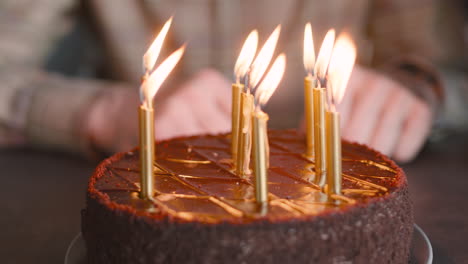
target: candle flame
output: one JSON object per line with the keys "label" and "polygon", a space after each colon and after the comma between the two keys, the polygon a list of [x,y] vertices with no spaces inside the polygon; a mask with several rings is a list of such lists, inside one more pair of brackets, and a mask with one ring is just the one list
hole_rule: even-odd
{"label": "candle flame", "polygon": [[154,40],[146,52],[143,57],[143,65],[145,70],[149,75],[149,72],[153,69],[158,57],[162,47],[165,38],[171,25],[173,17],[170,17],[168,21],[166,22],[158,35]]}
{"label": "candle flame", "polygon": [[277,57],[272,66],[269,72],[268,72],[256,91],[256,96],[260,105],[265,105],[271,97],[275,91],[279,84],[283,76],[285,70],[286,64],[286,56],[282,53]]}
{"label": "candle flame", "polygon": [[152,102],[154,97],[164,81],[177,64],[181,58],[185,50],[185,45],[174,52],[159,65],[153,72],[145,81],[142,86],[143,92],[145,96],[144,101],[147,107],[152,108]]}
{"label": "candle flame", "polygon": [[247,73],[256,53],[258,44],[258,30],[253,30],[248,36],[244,43],[240,53],[236,62],[234,72],[236,76],[237,82],[239,82],[240,78],[244,77]]}
{"label": "candle flame", "polygon": [[304,34],[303,60],[305,69],[308,74],[312,76],[314,68],[315,60],[315,54],[314,45],[313,41],[312,28],[310,23],[307,23],[305,27]]}
{"label": "candle flame", "polygon": [[352,40],[348,34],[344,33],[339,36],[336,43],[331,57],[329,69],[329,80],[330,84],[329,89],[329,96],[332,101],[332,103],[336,104],[340,103],[344,95],[351,73],[353,69],[356,57],[356,48]]}
{"label": "candle flame", "polygon": [[275,48],[278,40],[281,29],[281,25],[278,25],[265,43],[252,65],[250,75],[250,85],[253,89],[257,85],[264,74],[269,65],[274,53]]}
{"label": "candle flame", "polygon": [[318,54],[317,60],[314,71],[316,75],[320,80],[324,80],[326,78],[327,68],[328,68],[332,52],[335,39],[335,31],[334,29],[330,29],[327,33],[322,43],[320,50]]}

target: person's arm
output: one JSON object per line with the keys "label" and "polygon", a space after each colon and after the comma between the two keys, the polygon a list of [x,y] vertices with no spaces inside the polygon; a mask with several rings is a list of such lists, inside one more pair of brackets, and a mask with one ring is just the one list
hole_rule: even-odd
{"label": "person's arm", "polygon": [[[90,11],[94,23],[99,33],[99,39],[103,41],[105,47],[105,51],[110,63],[107,66],[113,74],[113,78],[117,80],[135,83],[139,83],[143,72],[142,61],[142,57],[144,53],[157,33],[151,30],[150,22],[141,5],[143,1],[125,1],[103,0],[84,0],[86,6]],[[167,40],[164,46],[167,49]]]}
{"label": "person's arm", "polygon": [[[49,142],[53,145],[62,145],[67,137],[66,131],[76,131],[66,125],[70,119],[75,119],[75,113],[95,92],[93,88],[70,90],[57,89],[58,87],[69,84],[63,79],[44,72],[41,67],[54,45],[74,25],[70,14],[75,5],[75,1],[70,0],[56,2],[46,1],[34,1],[20,2],[12,1],[0,3],[2,14],[0,20],[0,77],[2,81],[0,85],[0,130],[1,138],[0,142],[2,146],[28,143],[39,144]],[[65,109],[57,105],[65,102],[66,98],[72,98]],[[55,132],[46,139],[42,138],[51,131]],[[69,142],[68,145],[81,145],[76,142]],[[54,114],[49,117],[47,112]],[[57,96],[62,99],[57,101]],[[60,118],[56,117],[61,112]]]}
{"label": "person's arm", "polygon": [[341,107],[344,111],[344,136],[349,139],[368,144],[400,161],[408,161],[414,158],[423,145],[431,130],[435,117],[441,113],[446,105],[446,99],[454,88],[445,86],[445,77],[440,68],[442,59],[449,58],[448,54],[444,54],[445,48],[436,34],[437,14],[438,9],[437,2],[432,0],[408,1],[401,0],[393,1],[374,0],[369,15],[369,35],[373,43],[373,70],[357,67],[351,78],[347,96]]}
{"label": "person's arm", "polygon": [[429,0],[407,1],[402,0],[392,1],[374,0],[374,6],[371,13],[370,34],[375,45],[374,60],[374,66],[409,89],[415,95],[429,104],[438,122],[446,128],[459,128],[468,126],[468,117],[462,113],[468,113],[468,107],[466,103],[468,99],[468,89],[466,76],[468,55],[466,49],[466,22],[463,18],[463,12],[462,1],[454,0],[443,1],[439,0]]}
{"label": "person's arm", "polygon": [[33,69],[22,67],[7,68],[0,69],[0,78],[2,82],[0,101],[1,108],[0,113],[0,121],[3,130],[6,134],[1,143],[3,145],[9,145],[22,143],[38,147],[72,152],[87,153],[91,152],[89,140],[85,134],[86,130],[84,118],[88,109],[99,93],[107,86],[102,83],[67,78],[55,74],[47,73],[38,69]]}
{"label": "person's arm", "polygon": [[[51,50],[64,35],[70,31],[74,24],[72,13],[77,1],[69,0],[67,1],[31,1],[27,3],[11,1],[0,4],[2,9],[0,20],[0,77],[1,82],[0,87],[0,146],[10,146],[26,144],[43,148],[86,154],[93,153],[93,145],[92,136],[89,132],[88,117],[91,110],[102,94],[117,93],[123,95],[130,92],[126,85],[90,80],[68,78],[60,75],[47,72],[42,67]],[[122,88],[114,89],[117,85]]]}
{"label": "person's arm", "polygon": [[[0,33],[18,32],[0,40],[0,58],[8,57],[8,63],[0,64],[0,78],[2,82],[0,92],[0,133],[3,145],[24,143],[43,148],[86,154],[110,153],[129,149],[137,144],[138,135],[137,126],[137,111],[139,103],[138,92],[139,84],[129,84],[70,78],[46,72],[40,69],[40,51],[33,49],[37,46],[49,47],[42,40],[48,40],[47,36],[62,22],[56,14],[45,12],[42,17],[52,16],[58,18],[42,24],[24,26],[38,26],[25,32],[15,30],[23,24],[9,24],[5,32],[0,27]],[[175,91],[170,98],[157,98],[155,103],[156,127],[156,136],[158,140],[180,135],[190,135],[196,133],[213,133],[226,132],[229,128],[229,95],[229,82],[214,70],[205,70],[196,75],[182,86],[171,90]],[[35,63],[31,63],[30,53],[38,57]],[[28,39],[27,43],[21,43],[23,39]],[[60,11],[49,6],[50,10]],[[30,31],[39,33],[33,35]],[[113,5],[106,6],[112,9]]]}

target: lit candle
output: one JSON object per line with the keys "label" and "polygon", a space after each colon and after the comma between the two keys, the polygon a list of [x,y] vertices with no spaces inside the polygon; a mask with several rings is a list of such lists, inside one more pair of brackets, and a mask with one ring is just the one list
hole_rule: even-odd
{"label": "lit candle", "polygon": [[238,156],[236,166],[237,173],[242,177],[246,177],[250,172],[250,160],[252,145],[252,121],[251,123],[252,112],[254,108],[254,100],[250,90],[254,89],[257,86],[264,74],[273,56],[280,32],[282,26],[278,25],[274,30],[265,43],[252,64],[249,71],[249,80],[246,94],[241,94],[241,106],[240,125],[238,141]]}
{"label": "lit candle", "polygon": [[234,73],[235,73],[236,82],[232,84],[232,108],[231,112],[232,116],[231,139],[231,150],[233,162],[234,166],[236,164],[238,147],[238,142],[240,122],[241,108],[241,92],[242,94],[245,86],[241,83],[241,79],[244,79],[248,72],[251,64],[254,58],[257,49],[258,41],[258,33],[255,29],[249,35],[245,41],[235,65]]}
{"label": "lit candle", "polygon": [[261,110],[261,107],[265,105],[276,89],[280,82],[284,73],[286,61],[285,55],[281,54],[276,59],[267,75],[257,89],[255,95],[256,103],[255,110],[253,114],[253,148],[254,164],[255,186],[255,195],[257,203],[264,204],[268,202],[268,194],[267,175],[269,155],[267,128],[268,115]]}
{"label": "lit candle", "polygon": [[304,80],[304,110],[305,124],[306,132],[305,130],[306,140],[306,152],[305,154],[307,158],[312,158],[313,154],[314,143],[313,114],[313,87],[315,86],[313,68],[314,70],[315,58],[315,53],[312,32],[311,24],[307,23],[305,27],[304,33],[304,37],[303,58],[304,65],[307,75]]}
{"label": "lit candle", "polygon": [[340,124],[340,114],[334,110],[330,110],[326,112],[326,127],[327,139],[326,143],[327,151],[327,176],[328,194],[341,194],[342,173],[341,154],[341,147]]}
{"label": "lit candle", "polygon": [[140,184],[141,186],[140,197],[143,199],[152,199],[154,186],[153,180],[154,178],[153,165],[155,160],[154,127],[154,120],[153,99],[162,84],[172,70],[176,65],[184,53],[185,45],[173,53],[165,60],[153,71],[154,66],[162,46],[163,41],[169,28],[172,18],[165,25],[157,37],[144,56],[144,66],[146,73],[140,88],[141,102],[139,109],[140,157],[141,180]]}
{"label": "lit candle", "polygon": [[267,139],[267,127],[268,115],[262,111],[258,107],[253,114],[253,148],[254,164],[255,186],[255,195],[257,203],[263,203],[267,202],[268,198],[267,173],[268,166],[267,165],[267,157],[269,156],[267,153]]}
{"label": "lit candle", "polygon": [[341,195],[342,179],[342,166],[341,147],[340,124],[340,115],[335,106],[340,103],[342,99],[355,62],[356,54],[355,46],[350,37],[346,34],[342,34],[338,38],[333,50],[328,71],[328,80],[329,84],[327,90],[328,108],[326,112],[326,130],[327,138],[326,142],[327,158],[327,178],[328,192],[333,198],[333,195]]}
{"label": "lit candle", "polygon": [[326,164],[325,143],[325,87],[326,83],[325,82],[327,70],[331,55],[335,38],[335,31],[331,28],[327,33],[320,49],[314,71],[316,75],[317,86],[313,87],[313,103],[314,139],[315,178],[314,182],[322,188],[326,182],[325,171]]}

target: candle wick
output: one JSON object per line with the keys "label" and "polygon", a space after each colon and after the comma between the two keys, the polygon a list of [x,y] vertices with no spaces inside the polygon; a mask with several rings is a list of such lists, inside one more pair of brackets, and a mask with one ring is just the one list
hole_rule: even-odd
{"label": "candle wick", "polygon": [[318,76],[317,79],[318,86],[319,88],[321,87],[325,87],[327,86],[326,79],[327,78]]}
{"label": "candle wick", "polygon": [[143,60],[142,68],[144,75],[142,76],[146,77],[148,74],[148,70],[146,66],[146,64]]}
{"label": "candle wick", "polygon": [[257,99],[259,98],[254,97],[255,110],[258,114],[259,113],[262,111],[261,108],[261,104],[259,100]]}
{"label": "candle wick", "polygon": [[140,88],[139,93],[140,101],[142,104],[146,104],[146,99],[145,92],[144,81]]}
{"label": "candle wick", "polygon": [[330,106],[331,110],[331,111],[336,112],[337,111],[336,108],[336,103],[333,97],[331,99],[331,108]]}
{"label": "candle wick", "polygon": [[250,67],[247,72],[243,77],[244,86],[245,91],[248,91],[250,87],[249,83],[250,69]]}
{"label": "candle wick", "polygon": [[333,97],[332,93],[331,95],[331,91],[330,87],[327,87],[326,90],[326,95],[327,107],[329,111],[335,111],[335,103]]}

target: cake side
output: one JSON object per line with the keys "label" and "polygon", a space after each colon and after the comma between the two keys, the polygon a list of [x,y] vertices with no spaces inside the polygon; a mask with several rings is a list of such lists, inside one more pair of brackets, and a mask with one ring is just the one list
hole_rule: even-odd
{"label": "cake side", "polygon": [[[231,194],[240,195],[237,200],[227,194],[215,196],[220,202],[227,204],[228,208],[219,205],[227,213],[218,215],[219,207],[214,211],[208,206],[205,211],[188,214],[181,209],[182,215],[173,212],[178,206],[166,206],[175,201],[189,197],[203,200],[207,190],[196,186],[204,182],[193,175],[187,175],[195,178],[184,178],[180,188],[156,186],[173,192],[156,194],[156,203],[146,203],[135,197],[139,187],[134,184],[138,173],[131,172],[137,168],[137,151],[118,154],[100,164],[90,182],[86,209],[82,213],[84,235],[86,240],[91,263],[115,262],[154,263],[239,263],[279,263],[287,261],[302,263],[351,260],[355,262],[402,263],[407,262],[413,222],[411,204],[408,196],[406,178],[402,170],[386,157],[357,144],[344,143],[344,173],[348,176],[344,181],[344,190],[350,190],[345,196],[351,203],[341,201],[341,205],[331,206],[314,186],[305,184],[314,167],[299,168],[304,164],[279,159],[292,153],[300,155],[301,140],[296,134],[289,131],[274,132],[269,136],[272,146],[271,170],[272,180],[269,184],[273,201],[278,202],[270,208],[271,214],[261,217],[255,214],[255,209],[244,205],[253,204],[251,200],[252,190],[241,188]],[[172,170],[181,169],[198,173],[196,169],[202,163],[181,163],[174,149],[196,149],[200,146],[206,149],[190,157],[186,152],[183,160],[201,161],[200,156],[208,158],[208,152],[216,153],[216,166],[228,169],[223,146],[228,146],[225,137],[206,136],[177,139],[158,143],[158,161],[163,169]],[[118,170],[119,176],[115,177],[115,168],[126,169],[130,175],[117,184],[111,180],[122,176],[124,170]],[[114,187],[103,190],[105,183],[104,178]],[[215,139],[221,143],[206,142],[207,138]],[[300,197],[289,196],[294,192],[300,192]],[[367,185],[361,182],[364,176],[369,181]],[[213,213],[215,217],[206,217],[206,212]],[[248,185],[248,181],[240,181],[239,185]],[[291,182],[289,178],[292,173],[297,173]],[[236,181],[239,179],[224,179],[219,181]],[[183,165],[171,167],[172,162]],[[190,143],[180,147],[181,141]],[[204,202],[192,206],[206,206]],[[200,194],[189,193],[200,189]],[[292,171],[283,171],[281,165]],[[226,170],[216,176],[223,177]],[[128,195],[115,195],[123,191]],[[206,173],[208,166],[201,166]],[[222,190],[211,191],[225,194]],[[363,176],[363,167],[368,174]],[[301,169],[310,169],[302,174]]]}
{"label": "cake side", "polygon": [[353,263],[408,263],[413,221],[408,199],[407,189],[392,193],[392,197],[381,202],[375,202],[366,207],[355,207],[347,212],[318,216],[312,221],[291,220],[286,222],[274,223],[262,221],[241,225],[235,225],[227,223],[211,224],[206,225],[195,222],[173,222],[169,217],[156,222],[148,221],[148,218],[120,210],[110,210],[107,206],[92,199],[88,201],[88,206],[83,215],[83,233],[87,243],[89,263],[321,263],[353,261]]}

